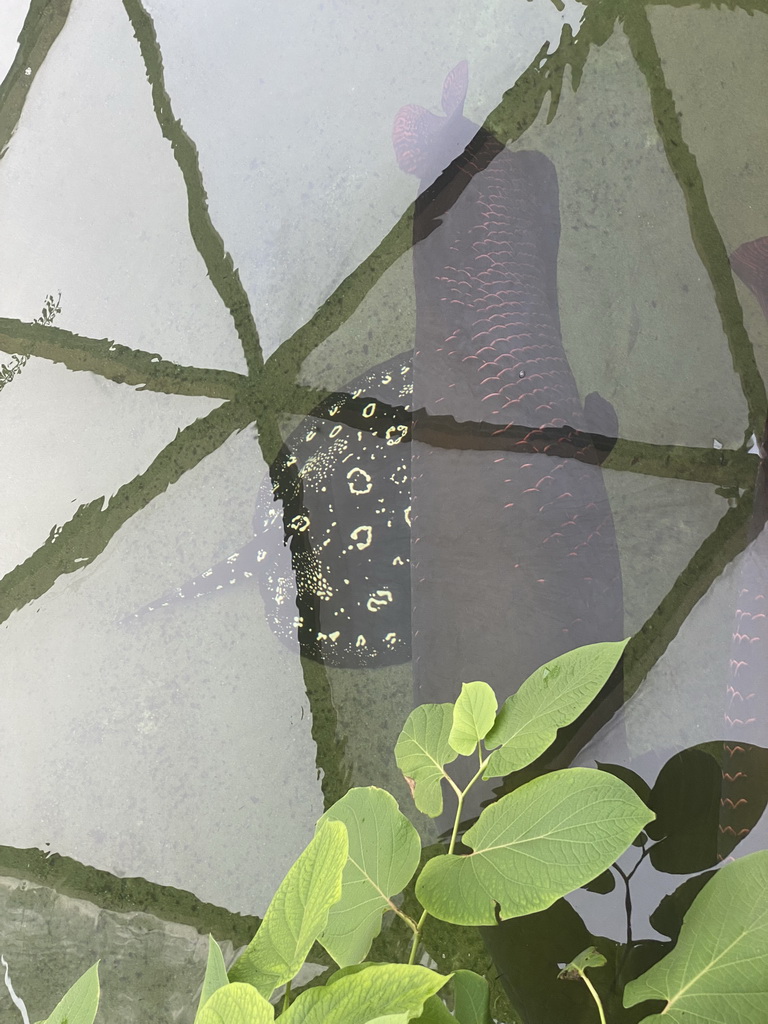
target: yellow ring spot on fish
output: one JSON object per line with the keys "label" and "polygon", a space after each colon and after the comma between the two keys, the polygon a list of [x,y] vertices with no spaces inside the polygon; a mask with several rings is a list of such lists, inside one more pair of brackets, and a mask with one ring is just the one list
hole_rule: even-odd
{"label": "yellow ring spot on fish", "polygon": [[387,605],[393,602],[393,596],[390,590],[378,590],[369,597],[366,606],[369,612],[376,612]]}
{"label": "yellow ring spot on fish", "polygon": [[363,647],[367,645],[366,638],[361,633],[357,638],[355,644],[356,647]]}
{"label": "yellow ring spot on fish", "polygon": [[[373,488],[373,482],[371,477],[366,471],[359,467],[354,467],[347,473],[347,477],[349,489],[352,494],[359,495],[370,493]],[[361,478],[364,484],[360,484]]]}
{"label": "yellow ring spot on fish", "polygon": [[363,408],[362,414],[363,418],[369,418],[373,416],[376,410],[376,402],[372,402],[367,405]]}
{"label": "yellow ring spot on fish", "polygon": [[[371,546],[373,531],[371,526],[364,525],[358,527],[353,531],[351,532],[350,536],[358,550],[364,550]],[[362,534],[366,539],[362,541],[358,539]]]}
{"label": "yellow ring spot on fish", "polygon": [[393,446],[400,443],[407,434],[407,427],[401,425],[389,427],[385,434],[386,442],[388,446]]}
{"label": "yellow ring spot on fish", "polygon": [[306,515],[298,515],[293,517],[289,524],[289,527],[297,532],[306,532],[310,524],[310,518]]}
{"label": "yellow ring spot on fish", "polygon": [[411,519],[411,506],[408,506],[404,511],[404,517],[405,521],[410,528],[412,526]]}
{"label": "yellow ring spot on fish", "polygon": [[336,437],[343,429],[342,425],[338,423],[330,432],[328,437],[332,438]]}

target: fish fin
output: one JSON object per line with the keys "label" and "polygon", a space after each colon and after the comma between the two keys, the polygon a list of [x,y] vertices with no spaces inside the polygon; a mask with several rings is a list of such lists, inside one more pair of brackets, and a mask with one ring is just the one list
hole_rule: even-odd
{"label": "fish fin", "polygon": [[445,79],[441,103],[446,116],[439,116],[418,105],[408,105],[401,108],[396,115],[393,127],[392,139],[397,161],[401,170],[419,177],[425,188],[433,182],[464,150],[478,130],[478,126],[473,124],[463,117],[463,107],[468,85],[468,66],[466,61],[462,61],[451,70]]}
{"label": "fish fin", "polygon": [[146,604],[135,612],[125,616],[120,621],[121,626],[146,617],[149,613],[184,602],[188,602],[219,592],[239,583],[257,579],[260,571],[258,567],[265,555],[263,538],[254,537],[239,550],[187,582],[181,587],[167,592],[160,597]]}
{"label": "fish fin", "polygon": [[392,140],[398,165],[404,172],[422,178],[426,175],[429,162],[428,156],[432,141],[439,132],[444,119],[417,105],[406,105],[399,110],[393,126]]}
{"label": "fish fin", "polygon": [[468,64],[467,60],[462,60],[447,75],[444,82],[441,103],[444,113],[449,117],[455,114],[461,115],[468,90]]}

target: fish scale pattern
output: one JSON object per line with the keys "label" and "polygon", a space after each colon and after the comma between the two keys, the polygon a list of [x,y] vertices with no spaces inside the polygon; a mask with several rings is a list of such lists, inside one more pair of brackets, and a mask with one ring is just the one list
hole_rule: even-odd
{"label": "fish scale pattern", "polygon": [[[753,513],[748,532],[749,543],[742,557],[731,642],[724,722],[725,741],[723,745],[718,847],[718,859],[726,859],[753,828],[765,808],[767,755],[764,744],[766,735],[765,706],[768,689],[768,426],[767,422],[757,449],[761,457],[756,479]],[[731,264],[738,277],[748,286],[768,318],[768,235],[742,244],[731,254]]]}
{"label": "fish scale pattern", "polygon": [[[559,205],[557,179],[553,164],[542,153],[507,150],[483,131],[451,169],[453,179],[425,188],[417,202],[414,261],[417,302],[417,345],[414,357],[415,406],[413,471],[414,579],[429,594],[431,578],[447,581],[449,560],[434,556],[434,537],[445,536],[444,550],[460,531],[449,524],[456,513],[455,474],[446,470],[444,454],[420,442],[429,415],[449,415],[458,421],[488,422],[500,438],[513,427],[528,429],[510,449],[489,453],[462,468],[464,492],[472,494],[465,510],[468,526],[479,519],[493,526],[485,541],[501,569],[487,599],[502,602],[535,622],[540,639],[526,645],[520,675],[573,646],[621,636],[621,579],[613,520],[597,457],[587,432],[601,427],[588,421],[562,341],[557,300],[557,256],[559,237]],[[429,598],[415,597],[414,617],[418,629],[428,629],[442,611],[429,611]],[[561,428],[561,436],[542,446],[543,432]],[[467,576],[473,568],[458,561],[453,572]],[[466,615],[467,631],[479,629],[478,618]]]}

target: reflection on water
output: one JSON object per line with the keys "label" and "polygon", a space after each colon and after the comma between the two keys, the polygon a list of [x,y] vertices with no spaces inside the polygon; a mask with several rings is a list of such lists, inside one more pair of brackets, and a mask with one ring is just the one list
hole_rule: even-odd
{"label": "reflection on water", "polygon": [[[0,719],[4,769],[0,874],[20,875],[12,847],[50,849],[84,863],[75,893],[59,878],[47,889],[8,884],[3,944],[18,989],[34,991],[33,966],[63,919],[72,977],[102,949],[107,972],[130,947],[161,960],[173,980],[153,1004],[171,1019],[190,1019],[201,943],[188,925],[244,942],[240,913],[259,914],[325,805],[351,784],[383,783],[409,801],[390,754],[412,701],[453,699],[462,680],[485,677],[504,697],[542,661],[583,642],[634,635],[610,699],[583,720],[558,755],[619,773],[655,809],[658,818],[610,874],[544,913],[488,931],[485,949],[436,926],[426,948],[441,965],[489,968],[526,1022],[593,1019],[588,994],[556,982],[557,967],[594,940],[610,961],[599,983],[615,1021],[641,1018],[620,1008],[620,986],[668,949],[696,889],[722,859],[765,844],[766,744],[762,600],[767,566],[764,452],[749,446],[765,424],[766,318],[765,217],[755,95],[765,21],[736,11],[665,9],[663,5],[527,5],[446,3],[439,22],[402,0],[376,19],[334,2],[285,26],[283,15],[229,0],[213,20],[201,9],[181,28],[165,0],[106,5],[84,0],[28,19],[0,96],[3,276],[15,283],[1,312],[0,426],[9,485],[0,592],[6,674]],[[699,68],[717,67],[724,36],[743,58],[723,97]],[[422,181],[414,210],[403,213],[416,190],[391,158],[389,127],[396,111],[397,160]],[[172,891],[191,890],[211,907],[175,912]],[[52,1001],[43,990],[27,1000],[39,1017]],[[106,877],[122,890],[123,902],[111,905]],[[515,1019],[497,991],[496,1018]],[[142,1013],[127,995],[119,1019]]]}
{"label": "reflection on water", "polygon": [[[44,1019],[68,988],[98,957],[106,957],[114,962],[114,983],[104,987],[100,1011],[104,1020],[134,1020],[138,993],[145,1013],[161,1014],[161,1020],[174,1021],[187,1019],[191,994],[196,991],[205,968],[208,943],[196,928],[166,921],[149,913],[120,914],[61,894],[46,886],[4,877],[0,881],[0,910],[4,924],[3,953],[13,967],[13,985],[24,998],[31,1020]],[[232,944],[223,942],[225,957],[232,958]],[[10,1005],[3,1016],[10,1021]]]}

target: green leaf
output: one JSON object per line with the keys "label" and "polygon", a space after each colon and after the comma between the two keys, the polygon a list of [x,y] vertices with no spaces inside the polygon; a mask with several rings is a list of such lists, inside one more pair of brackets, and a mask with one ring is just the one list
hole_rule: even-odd
{"label": "green leaf", "polygon": [[401,892],[411,879],[418,866],[421,853],[421,840],[414,827],[400,811],[394,798],[382,788],[369,787],[353,789],[329,809],[319,821],[335,820],[343,822],[347,828],[349,843],[348,859],[343,873],[341,898],[330,910],[327,925],[319,940],[340,967],[358,963],[366,956],[373,940],[380,932],[383,912],[391,908],[390,897]]}
{"label": "green leaf", "polygon": [[372,965],[360,971],[345,976],[333,984],[325,987],[305,990],[280,1018],[281,1024],[367,1024],[379,1017],[403,1015],[407,1018],[418,1016],[427,1000],[437,992],[450,978],[420,966],[395,964]]}
{"label": "green leaf", "polygon": [[292,979],[303,964],[312,945],[326,926],[330,907],[340,899],[342,874],[348,855],[347,828],[339,821],[326,821],[321,824],[315,836],[290,869],[278,889],[254,938],[230,971],[229,980],[250,983],[268,1000],[274,989]]}
{"label": "green leaf", "polygon": [[478,744],[488,733],[494,724],[498,704],[494,691],[487,683],[479,681],[462,684],[462,689],[454,707],[452,727],[449,737],[449,743],[454,750],[463,755],[472,755]]}
{"label": "green leaf", "polygon": [[201,1009],[216,990],[228,984],[228,977],[222,951],[213,936],[209,934],[209,939],[207,963],[205,975],[194,1024],[198,1024]]}
{"label": "green leaf", "polygon": [[593,769],[569,768],[535,779],[485,809],[474,826],[463,836],[463,843],[476,851],[470,855],[441,855],[427,862],[416,883],[416,894],[424,909],[440,920],[463,925],[492,925],[496,923],[495,903],[502,919],[530,914],[550,906],[554,901],[596,877],[622,854],[653,814],[627,786],[611,775]]}
{"label": "green leaf", "polygon": [[454,1010],[454,1015],[460,1024],[493,1024],[490,1012],[490,992],[487,980],[471,970],[459,970],[454,973],[453,984],[455,1001]]}
{"label": "green leaf", "polygon": [[727,1024],[738,1021],[755,1022],[768,1020],[768,851],[760,851],[733,862],[720,869],[698,895],[685,916],[677,945],[665,958],[626,986],[623,1005],[630,1007],[649,998],[668,1002],[662,1013],[646,1017],[643,1022]]}
{"label": "green leaf", "polygon": [[[412,1024],[455,1024],[455,1017],[450,1013],[445,1005],[437,995],[427,998],[421,1013],[418,1017],[407,1016]],[[380,966],[380,964],[368,962],[341,969],[333,974],[325,985],[327,987],[336,983],[342,978],[361,971],[372,966]],[[375,1018],[376,1021],[395,1019],[401,1015],[394,1015],[394,1019],[387,1015],[382,1018]],[[374,1024],[373,1020],[367,1024]]]}
{"label": "green leaf", "polygon": [[196,1019],[195,1024],[271,1024],[274,1020],[274,1008],[252,985],[244,983],[232,983],[217,989],[205,1004]]}
{"label": "green leaf", "polygon": [[427,704],[417,707],[409,716],[395,746],[395,756],[398,766],[410,785],[417,808],[431,817],[436,817],[442,812],[443,804],[441,780],[448,775],[444,770],[445,765],[455,760],[458,755],[451,745],[449,739],[453,722],[453,703],[440,704]]}
{"label": "green leaf", "polygon": [[619,660],[628,640],[589,645],[570,651],[537,669],[503,705],[485,741],[486,749],[498,748],[491,756],[483,777],[487,779],[506,775],[530,764],[553,743],[558,729],[573,722],[589,705],[603,687]]}
{"label": "green leaf", "polygon": [[584,950],[562,969],[557,975],[558,979],[570,981],[579,980],[587,969],[598,968],[607,965],[607,958],[597,950],[593,945]]}
{"label": "green leaf", "polygon": [[429,998],[425,1003],[421,1014],[417,1017],[411,1019],[411,1024],[455,1024],[456,1018],[450,1012],[442,1001],[439,996],[436,995]]}
{"label": "green leaf", "polygon": [[65,994],[49,1016],[40,1024],[93,1024],[98,1008],[100,991],[97,962],[85,972],[71,987]]}

